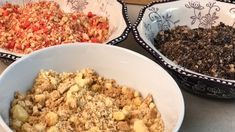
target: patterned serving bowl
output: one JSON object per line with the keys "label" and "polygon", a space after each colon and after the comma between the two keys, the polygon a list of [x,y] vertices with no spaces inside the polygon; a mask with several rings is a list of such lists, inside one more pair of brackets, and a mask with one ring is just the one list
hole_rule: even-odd
{"label": "patterned serving bowl", "polygon": [[161,66],[168,70],[171,74],[184,89],[193,93],[204,96],[208,97],[221,98],[235,98],[235,80],[233,80],[218,78],[198,73],[188,69],[182,66],[178,65],[162,54],[154,45],[155,44],[154,39],[159,31],[171,29],[177,26],[186,25],[192,29],[200,27],[203,28],[209,28],[217,25],[221,22],[234,27],[235,23],[235,6],[232,1],[228,0],[218,0],[220,1],[212,0],[183,0],[177,1],[173,0],[162,0],[153,2],[145,6],[140,12],[136,22],[133,26],[133,30],[134,36],[137,42],[151,54]]}
{"label": "patterned serving bowl", "polygon": [[[130,30],[131,26],[131,24],[128,18],[127,12],[127,8],[125,4],[122,0],[56,0],[55,2],[59,4],[60,8],[66,12],[66,13],[75,12],[84,12],[86,15],[90,12],[97,15],[107,17],[109,21],[109,35],[108,39],[104,42],[101,43],[103,43],[113,45],[117,44],[126,39]],[[21,54],[9,51],[2,48],[0,48],[0,58],[2,58],[14,61],[19,58],[26,54]],[[0,0],[0,6],[5,4],[6,3],[16,4],[21,6],[25,6],[28,3],[38,2],[42,0]],[[50,0],[43,0],[44,1],[52,1]]]}

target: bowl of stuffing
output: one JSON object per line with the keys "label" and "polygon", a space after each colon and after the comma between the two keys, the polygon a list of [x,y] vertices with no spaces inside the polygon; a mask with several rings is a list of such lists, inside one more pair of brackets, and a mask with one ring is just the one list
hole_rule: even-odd
{"label": "bowl of stuffing", "polygon": [[48,0],[40,1],[42,0],[2,0],[0,3],[0,57],[7,59],[14,60],[39,49],[40,49],[56,45],[78,42],[88,42],[114,45],[126,39],[130,29],[130,22],[127,15],[127,6],[120,0],[58,0],[54,1]]}
{"label": "bowl of stuffing", "polygon": [[[108,45],[100,45],[89,43],[83,44],[71,44],[46,48],[32,53],[16,61],[3,72],[0,79],[0,93],[5,93],[0,95],[1,104],[0,107],[0,131],[21,131],[32,132],[47,131],[51,132],[64,131],[129,131],[142,132],[146,131],[153,132],[177,132],[181,125],[184,115],[184,101],[180,90],[177,84],[174,80],[164,69],[154,62],[147,58],[135,52],[119,47]],[[65,52],[70,54],[63,54]]]}
{"label": "bowl of stuffing", "polygon": [[153,55],[159,64],[170,72],[182,87],[189,91],[206,97],[223,98],[235,98],[235,35],[234,37],[235,29],[235,11],[234,4],[231,2],[220,0],[206,0],[202,1],[196,0],[180,0],[182,1],[167,0],[169,1],[153,2],[147,5],[141,10],[137,21],[133,27],[134,36],[137,42],[151,54]]}

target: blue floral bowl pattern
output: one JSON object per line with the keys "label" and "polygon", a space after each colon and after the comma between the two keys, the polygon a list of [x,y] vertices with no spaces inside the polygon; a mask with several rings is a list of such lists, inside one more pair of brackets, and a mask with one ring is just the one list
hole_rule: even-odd
{"label": "blue floral bowl pattern", "polygon": [[[127,38],[131,28],[131,24],[128,17],[127,8],[126,4],[121,0],[56,0],[56,1],[65,12],[84,12],[86,13],[91,11],[92,13],[107,17],[109,19],[110,27],[110,35],[109,39],[105,42],[106,44],[115,45],[123,41]],[[19,54],[11,52],[8,51],[0,48],[0,58],[4,58],[5,59],[14,61],[23,56],[23,54]],[[6,3],[6,2],[16,4],[22,5],[23,6],[28,3],[42,1],[40,0],[1,0],[0,2],[0,6]],[[47,0],[50,1],[52,0]]]}
{"label": "blue floral bowl pattern", "polygon": [[140,12],[136,22],[133,26],[133,33],[136,41],[152,55],[155,57],[157,63],[159,63],[163,67],[168,70],[171,74],[177,81],[180,85],[188,91],[192,92],[196,94],[208,97],[221,98],[235,98],[235,80],[231,80],[216,78],[198,73],[185,68],[176,64],[167,58],[154,47],[154,38],[159,31],[170,29],[176,26],[181,25],[186,25],[192,28],[209,28],[218,24],[222,22],[228,25],[235,27],[235,5],[232,1],[228,0],[179,0],[181,1],[173,0],[164,0],[160,1],[156,1],[152,2],[144,7]]}

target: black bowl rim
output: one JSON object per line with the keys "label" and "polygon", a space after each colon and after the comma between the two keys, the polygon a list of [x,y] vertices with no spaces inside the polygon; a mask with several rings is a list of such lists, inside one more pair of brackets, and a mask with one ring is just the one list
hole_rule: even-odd
{"label": "black bowl rim", "polygon": [[[122,13],[124,20],[126,24],[126,28],[125,29],[120,36],[117,37],[113,39],[108,42],[105,43],[111,45],[116,45],[123,41],[127,39],[129,32],[131,31],[132,25],[129,18],[128,14],[128,10],[126,4],[123,0],[118,0],[116,1],[122,5]],[[19,56],[21,55],[16,55],[13,53],[0,52],[0,58],[6,59],[9,60],[15,61],[23,56],[25,55]]]}
{"label": "black bowl rim", "polygon": [[[156,59],[159,60],[160,65],[168,69],[172,70],[178,73],[179,74],[184,75],[190,77],[199,78],[206,81],[210,82],[217,83],[231,87],[234,87],[235,89],[235,82],[231,81],[232,80],[217,78],[213,77],[206,75],[205,75],[198,73],[199,75],[183,70],[174,66],[173,66],[165,61],[161,56],[160,54],[159,54],[146,43],[141,37],[139,33],[137,28],[141,22],[146,9],[154,5],[162,3],[166,3],[178,1],[180,0],[161,0],[159,1],[153,1],[148,4],[141,9],[138,16],[136,21],[133,25],[132,27],[132,31],[134,38],[137,42],[140,45]],[[228,3],[233,4],[235,4],[235,1],[227,0],[214,0],[216,1]]]}

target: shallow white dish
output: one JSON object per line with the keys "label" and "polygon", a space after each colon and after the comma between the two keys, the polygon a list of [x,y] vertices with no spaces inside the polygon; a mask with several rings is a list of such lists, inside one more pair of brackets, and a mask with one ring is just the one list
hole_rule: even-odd
{"label": "shallow white dish", "polygon": [[[127,8],[125,4],[122,0],[56,0],[56,2],[60,5],[61,9],[65,11],[66,12],[77,12],[77,11],[86,13],[91,12],[98,15],[107,17],[109,19],[110,29],[110,35],[107,41],[103,43],[114,45],[117,44],[126,39],[130,30],[131,26],[131,24],[128,17]],[[25,54],[20,54],[16,53],[0,48],[0,58],[10,59],[11,60],[15,60],[21,57]],[[9,3],[16,4],[23,6],[28,3],[31,2],[37,2],[42,0],[0,0],[0,6],[1,6],[7,2]],[[54,1],[52,0],[43,0],[44,1]]]}
{"label": "shallow white dish", "polygon": [[166,130],[167,132],[176,131],[180,128],[184,115],[184,103],[181,91],[176,83],[168,73],[162,68],[160,66],[149,59],[135,52],[119,47],[107,45],[85,44],[69,44],[71,45],[56,46],[37,51],[29,55],[23,57],[8,67],[2,74],[0,78],[0,93],[5,93],[0,95],[1,104],[0,107],[0,114],[2,117],[3,121],[0,121],[0,131],[6,130],[10,131],[9,127],[4,122],[9,123],[9,107],[15,91],[25,92],[32,85],[33,81],[40,69],[52,69],[60,72],[65,71],[74,71],[88,67],[94,69],[101,75],[105,77],[115,79],[119,84],[133,87],[141,92],[144,97],[150,92],[153,96],[155,101],[164,121]]}
{"label": "shallow white dish", "polygon": [[166,0],[162,1],[154,1],[143,7],[139,14],[138,18],[136,22],[133,27],[133,31],[136,41],[152,55],[154,56],[159,64],[172,73],[180,84],[182,84],[186,90],[190,91],[199,95],[210,97],[221,98],[235,98],[235,80],[231,80],[219,78],[214,77],[198,73],[176,64],[165,56],[155,48],[154,44],[154,39],[159,31],[171,29],[177,26],[182,25],[186,25],[192,29],[200,27],[201,28],[210,28],[211,26],[215,26],[222,22],[228,25],[235,27],[235,5],[233,1],[227,0]]}

